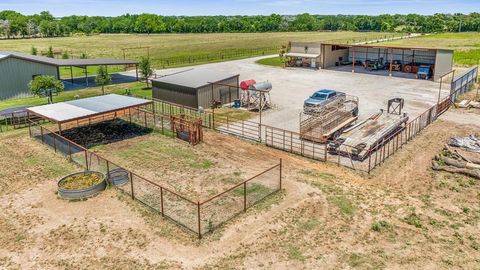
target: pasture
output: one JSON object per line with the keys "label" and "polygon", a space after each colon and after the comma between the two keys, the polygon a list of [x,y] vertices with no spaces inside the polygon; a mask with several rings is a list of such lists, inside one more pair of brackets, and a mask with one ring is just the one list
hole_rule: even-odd
{"label": "pasture", "polygon": [[[67,51],[71,57],[79,58],[84,53],[90,58],[124,58],[123,48],[131,48],[125,51],[125,58],[136,59],[149,55],[155,65],[160,66],[160,59],[180,57],[200,57],[208,55],[214,56],[224,54],[223,59],[245,58],[250,56],[261,55],[263,51],[275,54],[282,45],[287,45],[291,40],[318,42],[332,40],[357,41],[401,34],[371,32],[277,32],[273,33],[235,33],[191,34],[153,34],[149,35],[133,34],[107,34],[88,36],[78,36],[58,38],[20,39],[5,40],[1,41],[2,50],[29,53],[33,45],[40,52],[46,52],[51,45],[54,50]],[[195,62],[195,64],[221,60],[221,59],[203,59]]]}
{"label": "pasture", "polygon": [[384,44],[399,46],[425,47],[428,48],[442,48],[455,50],[454,61],[456,65],[461,66],[479,65],[480,57],[480,33],[476,32],[469,32],[467,33],[451,33],[433,34],[415,38],[398,40],[386,42]]}

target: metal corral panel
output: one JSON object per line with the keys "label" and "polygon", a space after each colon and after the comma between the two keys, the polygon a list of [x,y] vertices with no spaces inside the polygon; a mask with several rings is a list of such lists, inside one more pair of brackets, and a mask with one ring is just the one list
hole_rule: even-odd
{"label": "metal corral panel", "polygon": [[453,50],[448,50],[439,49],[437,52],[435,65],[434,76],[434,81],[439,81],[441,76],[452,71],[453,63],[453,58],[454,54]]}
{"label": "metal corral panel", "polygon": [[173,103],[184,105],[190,107],[196,108],[199,106],[197,102],[197,90],[194,88],[171,84],[153,80],[152,83],[152,94],[153,98]]}
{"label": "metal corral panel", "polygon": [[36,62],[28,61],[11,57],[0,59],[0,100],[30,96],[31,94],[28,88],[28,83],[32,80],[34,75],[51,75],[57,78],[57,67]]}
{"label": "metal corral panel", "polygon": [[[219,101],[224,104],[232,103],[235,99],[239,99],[239,91],[238,87],[239,83],[239,75],[220,81],[213,85],[213,92],[211,85],[206,86],[198,89],[198,106],[202,107],[207,108],[211,106],[213,100]],[[225,86],[227,85],[231,85],[233,87]]]}

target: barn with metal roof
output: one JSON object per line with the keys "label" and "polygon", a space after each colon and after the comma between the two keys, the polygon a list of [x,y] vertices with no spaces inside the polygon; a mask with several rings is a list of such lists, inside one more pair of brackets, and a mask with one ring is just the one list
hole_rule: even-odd
{"label": "barn with metal roof", "polygon": [[[67,81],[73,84],[75,79],[79,82],[78,78],[73,77],[72,67],[78,67],[85,70],[90,66],[101,66],[99,65],[112,66],[125,65],[135,67],[137,71],[136,79],[138,80],[138,62],[131,60],[109,59],[58,59],[12,52],[6,52],[0,51],[0,100],[30,96],[31,94],[28,88],[28,83],[37,76],[42,75],[49,75],[61,80],[60,67],[70,67],[70,77]],[[79,81],[85,81],[87,87],[89,82],[88,73],[85,71],[85,77]]]}
{"label": "barn with metal roof", "polygon": [[214,102],[218,102],[222,104],[228,104],[239,98],[239,74],[229,74],[221,71],[209,69],[190,69],[184,71],[160,77],[152,80],[152,92],[153,98],[190,107],[195,108],[201,107],[205,108],[209,108]]}

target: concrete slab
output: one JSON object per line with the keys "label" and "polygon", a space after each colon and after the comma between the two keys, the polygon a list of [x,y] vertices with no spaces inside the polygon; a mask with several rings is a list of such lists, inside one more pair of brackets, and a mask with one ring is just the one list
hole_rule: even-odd
{"label": "concrete slab", "polygon": [[[310,95],[317,90],[325,88],[338,90],[359,97],[360,120],[364,119],[382,109],[386,109],[388,99],[399,97],[405,99],[405,105],[404,112],[408,113],[412,119],[419,115],[436,103],[438,99],[439,83],[430,81],[383,76],[373,76],[369,74],[343,72],[332,70],[317,70],[297,68],[290,68],[286,69],[256,64],[257,60],[271,56],[260,57],[226,62],[209,64],[193,67],[199,69],[211,69],[240,74],[240,80],[254,79],[258,82],[269,80],[273,85],[271,93],[272,102],[276,105],[274,109],[264,112],[262,122],[272,126],[293,131],[299,131],[299,115],[303,108],[303,101]],[[158,75],[165,75],[189,68],[176,68],[156,71]],[[442,97],[448,95],[450,89],[443,89]]]}

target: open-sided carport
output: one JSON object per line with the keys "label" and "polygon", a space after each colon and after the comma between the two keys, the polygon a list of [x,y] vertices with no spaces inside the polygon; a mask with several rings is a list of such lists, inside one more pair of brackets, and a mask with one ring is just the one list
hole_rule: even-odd
{"label": "open-sided carport", "polygon": [[[430,48],[419,48],[397,47],[378,45],[333,44],[322,44],[322,48],[321,65],[323,69],[333,69],[341,71],[346,71],[384,75],[407,78],[416,78],[420,66],[428,66],[432,70],[431,79],[438,82],[442,76],[451,72],[453,67],[453,50]],[[377,65],[374,69],[368,68],[375,65]],[[373,63],[369,67],[368,63]]]}
{"label": "open-sided carport", "polygon": [[119,117],[126,115],[131,115],[130,109],[137,109],[143,106],[149,105],[153,101],[131,97],[112,94],[99,96],[94,97],[46,105],[34,107],[31,107],[26,110],[29,118],[33,115],[41,118],[58,125],[58,131],[61,136],[63,126],[70,123],[76,124],[78,126],[91,123]]}

